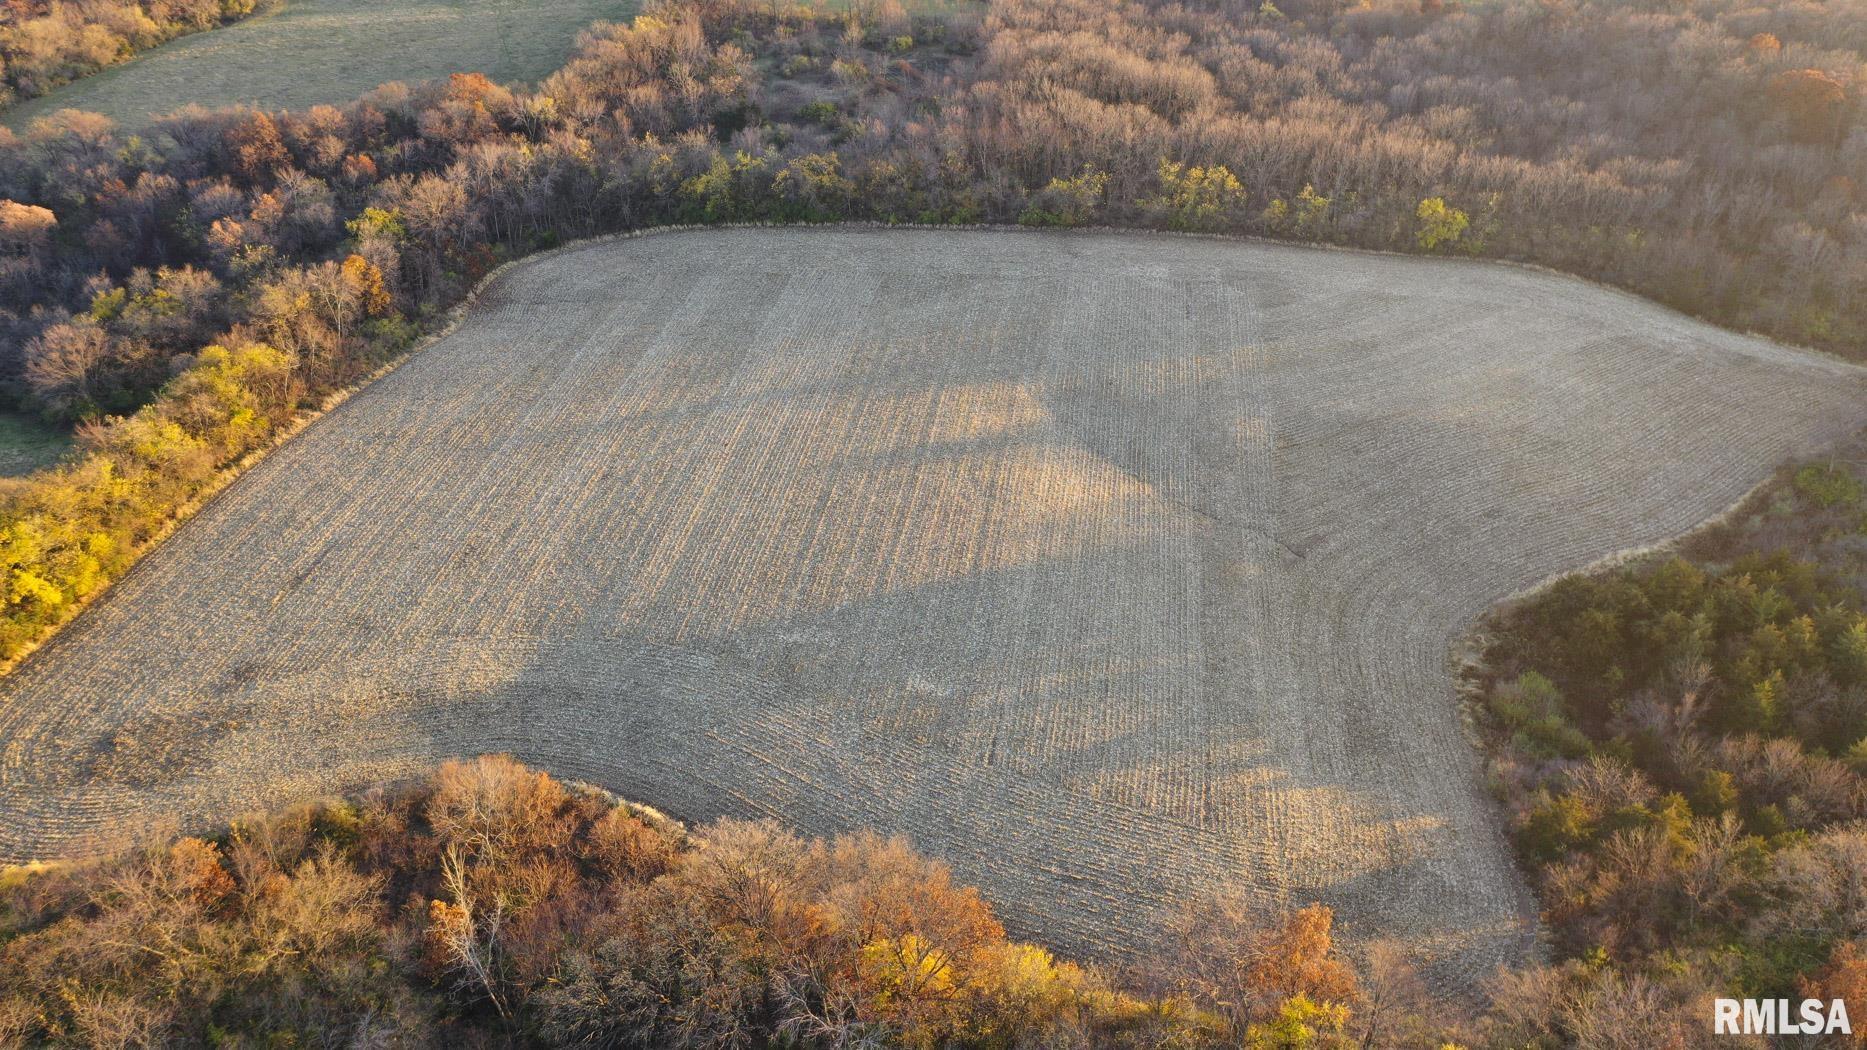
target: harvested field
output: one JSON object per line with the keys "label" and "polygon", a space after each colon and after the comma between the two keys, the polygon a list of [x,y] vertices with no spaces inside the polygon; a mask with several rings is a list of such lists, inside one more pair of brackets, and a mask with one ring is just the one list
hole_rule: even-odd
{"label": "harvested field", "polygon": [[1154,236],[858,230],[720,230],[593,244],[516,268],[491,287],[463,328],[348,402],[252,470],[0,687],[0,861],[52,855],[163,814],[203,820],[417,768],[444,755],[501,750],[686,816],[770,815],[817,833],[865,826],[905,834],[986,889],[1014,932],[1097,958],[1126,956],[1178,901],[1230,881],[1275,901],[1336,903],[1350,936],[1401,935],[1437,956],[1444,976],[1476,976],[1529,950],[1531,911],[1457,718],[1447,647],[1489,604],[1554,572],[1682,532],[1736,500],[1785,456],[1838,437],[1860,424],[1867,371],[1705,326],[1579,281],[1496,266]]}
{"label": "harvested field", "polygon": [[126,63],[79,80],[7,110],[0,120],[15,130],[23,130],[34,120],[68,107],[101,113],[132,129],[148,126],[154,118],[191,103],[212,107],[248,103],[270,110],[346,103],[387,81],[417,82],[459,72],[482,72],[497,83],[533,82],[558,69],[570,54],[578,34],[594,20],[628,20],[639,7],[637,0],[289,0],[281,8],[223,28],[180,38]]}

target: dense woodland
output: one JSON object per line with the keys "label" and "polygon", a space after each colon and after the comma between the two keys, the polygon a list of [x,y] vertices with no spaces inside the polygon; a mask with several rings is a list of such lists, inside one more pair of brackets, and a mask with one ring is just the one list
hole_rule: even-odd
{"label": "dense woodland", "polygon": [[1430,1042],[1404,968],[1378,962],[1366,987],[1334,949],[1326,907],[1267,917],[1222,899],[1202,907],[1174,937],[1174,961],[1147,990],[1121,991],[1106,977],[1009,939],[978,894],[903,843],[866,835],[807,841],[768,823],[718,822],[692,836],[664,819],[495,757],[447,764],[428,780],[240,822],[213,838],[155,838],[96,863],[9,874],[0,886],[0,1044],[112,1047],[163,1045],[284,1046],[881,1047],[1181,1046],[1334,1047]]}
{"label": "dense woodland", "polygon": [[[493,756],[445,764],[432,777],[246,818],[207,837],[156,832],[88,861],[0,872],[0,1046],[212,1046],[955,1047],[1513,1050],[1687,1050],[1702,1044],[1713,992],[1861,997],[1864,986],[1862,834],[1832,823],[1814,834],[1669,820],[1652,795],[1613,807],[1599,835],[1543,874],[1601,892],[1568,908],[1547,884],[1552,921],[1563,939],[1594,923],[1555,963],[1496,973],[1474,1003],[1430,986],[1398,945],[1377,941],[1351,960],[1334,945],[1332,913],[1318,904],[1281,914],[1221,887],[1151,936],[1158,953],[1116,972],[1082,966],[1008,938],[984,899],[906,843],[865,834],[809,841],[768,822],[721,821],[693,833],[659,815]],[[1597,755],[1568,764],[1562,796],[1592,801],[1645,775]],[[1742,781],[1726,811],[1748,814],[1767,804]]]}
{"label": "dense woodland", "polygon": [[1692,538],[1678,553],[1612,572],[1568,578],[1496,619],[1481,690],[1493,785],[1506,803],[1522,859],[1536,886],[1562,967],[1511,980],[1531,1003],[1547,999],[1561,983],[1611,981],[1648,1003],[1655,1030],[1684,1046],[1703,1024],[1711,995],[1867,1000],[1867,437],[1828,457],[1790,467],[1732,520]]}
{"label": "dense woodland", "polygon": [[252,14],[257,0],[5,0],[0,3],[0,107],[22,99],[40,96],[60,85],[124,61],[145,50],[183,35],[210,29]]}

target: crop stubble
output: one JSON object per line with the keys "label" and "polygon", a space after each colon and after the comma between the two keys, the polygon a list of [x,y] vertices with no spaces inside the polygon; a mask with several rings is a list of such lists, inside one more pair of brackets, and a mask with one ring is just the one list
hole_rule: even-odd
{"label": "crop stubble", "polygon": [[1780,460],[1860,423],[1863,371],[1701,324],[1578,281],[1503,267],[1165,237],[835,229],[701,231],[589,246],[516,268],[489,289],[463,328],[364,391],[253,469],[0,687],[0,861],[54,854],[162,814],[203,821],[364,780],[408,774],[441,756],[502,750],[692,818],[769,815],[815,833],[866,827],[906,834],[986,889],[1014,932],[1097,958],[1129,956],[1179,901],[1233,883],[1272,903],[1333,902],[1352,938],[1399,935],[1430,954],[1446,977],[1475,977],[1530,950],[1530,907],[1461,731],[1447,664],[1448,645],[1492,601],[1560,570],[1683,532],[1733,502]]}

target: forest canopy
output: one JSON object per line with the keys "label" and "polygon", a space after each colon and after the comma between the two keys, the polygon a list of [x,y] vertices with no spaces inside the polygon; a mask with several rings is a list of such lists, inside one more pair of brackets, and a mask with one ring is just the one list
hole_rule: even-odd
{"label": "forest canopy", "polygon": [[[903,841],[862,834],[810,841],[769,822],[720,821],[693,833],[657,814],[559,781],[501,756],[446,763],[429,777],[241,820],[206,837],[157,835],[84,863],[0,872],[0,1043],[65,1046],[240,1045],[314,1046],[851,1047],[1291,1046],[1342,1047],[1427,1028],[1390,989],[1371,999],[1332,943],[1330,909],[1312,905],[1278,916],[1217,899],[1177,936],[1176,963],[1149,986],[1124,989],[1103,974],[1010,939],[982,897]],[[1375,970],[1379,982],[1405,974],[1391,959]]]}

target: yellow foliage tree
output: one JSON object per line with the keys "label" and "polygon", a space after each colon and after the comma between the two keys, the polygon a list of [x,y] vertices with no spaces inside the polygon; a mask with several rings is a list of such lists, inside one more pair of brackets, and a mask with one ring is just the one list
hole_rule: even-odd
{"label": "yellow foliage tree", "polygon": [[1109,178],[1107,173],[1085,165],[1080,174],[1067,178],[1054,178],[1041,190],[1034,194],[1018,220],[1022,226],[1080,226],[1092,220],[1102,207]]}
{"label": "yellow foliage tree", "polygon": [[903,1033],[903,1042],[912,1045],[932,1045],[955,1026],[959,984],[954,958],[936,944],[912,933],[896,938],[879,938],[861,946],[857,964],[860,983],[868,993],[867,1013],[882,1020]]}
{"label": "yellow foliage tree", "polygon": [[1283,1002],[1274,1018],[1266,1022],[1250,1025],[1246,1035],[1246,1046],[1251,1050],[1319,1050],[1331,1047],[1346,1047],[1352,1045],[1344,1030],[1349,1016],[1348,1007],[1339,1004],[1315,1002],[1307,996],[1299,994]]}
{"label": "yellow foliage tree", "polygon": [[1421,200],[1416,210],[1416,217],[1419,222],[1417,241],[1420,248],[1427,251],[1434,251],[1443,246],[1457,243],[1469,227],[1471,221],[1466,213],[1450,206],[1443,197],[1433,197]]}
{"label": "yellow foliage tree", "polygon": [[388,312],[391,302],[380,269],[358,254],[350,254],[341,265],[342,278],[354,290],[366,315],[372,317],[382,316]]}
{"label": "yellow foliage tree", "polygon": [[1143,201],[1143,206],[1162,214],[1171,229],[1192,231],[1221,229],[1230,224],[1242,210],[1249,198],[1246,189],[1231,171],[1223,165],[1191,166],[1162,158],[1157,169],[1162,191],[1156,196]]}
{"label": "yellow foliage tree", "polygon": [[840,213],[855,192],[855,184],[841,173],[839,156],[834,153],[812,153],[792,159],[774,176],[772,188],[782,201],[779,218],[795,221],[827,221]]}

